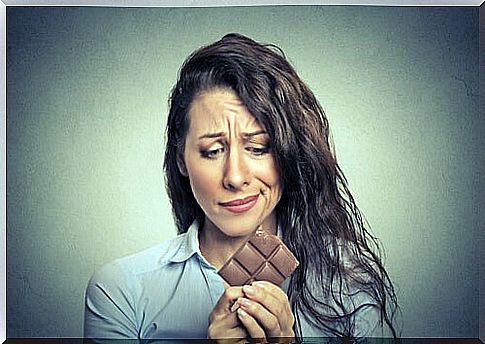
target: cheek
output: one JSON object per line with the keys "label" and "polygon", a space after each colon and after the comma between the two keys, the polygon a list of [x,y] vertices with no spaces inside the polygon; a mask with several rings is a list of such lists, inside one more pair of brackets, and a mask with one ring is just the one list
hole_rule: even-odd
{"label": "cheek", "polygon": [[218,169],[211,165],[206,165],[198,159],[193,159],[192,156],[187,165],[187,168],[192,192],[196,200],[205,211],[211,204],[215,198],[217,190],[219,190],[219,176]]}
{"label": "cheek", "polygon": [[215,188],[214,177],[213,173],[207,173],[204,170],[198,169],[197,173],[193,173],[189,172],[189,177],[192,191],[196,199],[199,203],[204,203],[208,199]]}
{"label": "cheek", "polygon": [[274,197],[279,197],[281,192],[281,186],[280,175],[276,166],[275,162],[271,161],[263,165],[265,166],[260,165],[258,169],[259,171],[260,179],[263,183],[263,187],[262,190],[263,194],[268,193],[272,193]]}
{"label": "cheek", "polygon": [[185,148],[184,159],[186,168],[190,182],[191,189],[194,196],[199,204],[201,204],[207,198],[208,194],[213,187],[213,182],[211,176],[211,171],[206,168],[200,164],[198,157],[186,146]]}
{"label": "cheek", "polygon": [[276,187],[279,188],[280,184],[280,175],[274,159],[271,162],[271,163],[267,170],[267,177],[271,184]]}

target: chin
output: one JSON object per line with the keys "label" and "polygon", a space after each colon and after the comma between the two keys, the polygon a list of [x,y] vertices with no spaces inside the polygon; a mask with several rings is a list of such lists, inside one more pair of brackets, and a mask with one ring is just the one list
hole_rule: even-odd
{"label": "chin", "polygon": [[226,235],[232,237],[246,236],[252,234],[256,230],[260,223],[257,221],[248,221],[250,220],[245,221],[241,219],[235,218],[234,219],[222,221],[217,221],[213,222],[217,228]]}

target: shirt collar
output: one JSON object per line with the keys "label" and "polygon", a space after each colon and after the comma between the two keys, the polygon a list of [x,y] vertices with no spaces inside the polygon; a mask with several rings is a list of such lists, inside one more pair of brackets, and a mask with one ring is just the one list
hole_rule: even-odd
{"label": "shirt collar", "polygon": [[197,220],[195,220],[185,233],[181,237],[181,243],[176,253],[169,261],[178,263],[186,261],[195,254],[202,258],[202,255],[200,251],[199,244],[198,236],[199,228],[199,224]]}

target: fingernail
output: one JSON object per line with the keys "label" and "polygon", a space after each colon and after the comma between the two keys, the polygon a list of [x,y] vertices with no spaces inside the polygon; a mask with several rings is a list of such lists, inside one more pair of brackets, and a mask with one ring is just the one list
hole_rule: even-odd
{"label": "fingernail", "polygon": [[253,285],[263,289],[267,288],[266,287],[265,281],[256,281],[252,283],[254,284]]}
{"label": "fingernail", "polygon": [[230,311],[233,312],[235,311],[240,308],[238,307],[240,306],[238,302],[237,301],[231,306]]}
{"label": "fingernail", "polygon": [[244,287],[243,285],[243,290],[247,295],[251,295],[251,296],[255,294],[255,290],[254,287],[246,285]]}
{"label": "fingernail", "polygon": [[251,302],[248,300],[243,298],[239,298],[237,302],[239,302],[237,303],[244,307],[249,307],[251,306]]}
{"label": "fingernail", "polygon": [[246,317],[247,315],[247,313],[243,310],[240,308],[238,309],[237,310],[237,314],[242,317]]}

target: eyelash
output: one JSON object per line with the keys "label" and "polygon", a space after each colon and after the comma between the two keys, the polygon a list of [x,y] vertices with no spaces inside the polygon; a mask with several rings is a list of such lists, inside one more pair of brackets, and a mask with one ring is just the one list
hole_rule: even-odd
{"label": "eyelash", "polygon": [[200,153],[203,158],[210,159],[214,159],[218,153],[222,153],[224,150],[224,148],[217,148],[219,149],[207,150],[201,150]]}
{"label": "eyelash", "polygon": [[[203,158],[210,159],[215,159],[219,154],[224,152],[225,148],[217,148],[219,149],[207,150],[201,150],[200,153]],[[250,152],[252,154],[256,156],[261,156],[267,154],[272,150],[269,146],[265,146],[260,148],[258,147],[246,147],[246,150]]]}
{"label": "eyelash", "polygon": [[262,155],[267,154],[270,152],[270,148],[269,146],[266,146],[262,147],[248,147],[245,149],[249,151],[253,154],[257,156],[261,156]]}

